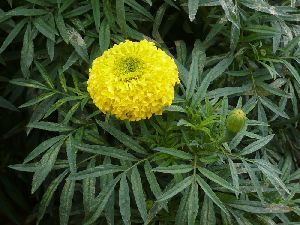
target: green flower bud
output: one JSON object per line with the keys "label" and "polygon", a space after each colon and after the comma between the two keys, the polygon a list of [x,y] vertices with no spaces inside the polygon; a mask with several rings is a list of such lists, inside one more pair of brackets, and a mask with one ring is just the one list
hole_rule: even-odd
{"label": "green flower bud", "polygon": [[227,130],[233,133],[236,133],[240,131],[244,126],[247,118],[246,115],[242,109],[234,109],[229,115],[227,118],[226,122],[226,126]]}
{"label": "green flower bud", "polygon": [[267,51],[264,49],[260,49],[260,53],[262,56],[266,56],[267,55]]}
{"label": "green flower bud", "polygon": [[151,200],[146,200],[146,206],[147,210],[150,210],[153,206],[154,202]]}

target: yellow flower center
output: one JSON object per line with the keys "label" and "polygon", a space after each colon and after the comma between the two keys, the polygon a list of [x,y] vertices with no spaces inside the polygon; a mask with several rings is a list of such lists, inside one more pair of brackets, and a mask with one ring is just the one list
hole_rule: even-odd
{"label": "yellow flower center", "polygon": [[127,57],[120,60],[116,64],[115,70],[115,74],[120,80],[121,81],[125,82],[129,82],[133,80],[137,80],[139,78],[143,75],[143,63],[140,59],[133,57]]}

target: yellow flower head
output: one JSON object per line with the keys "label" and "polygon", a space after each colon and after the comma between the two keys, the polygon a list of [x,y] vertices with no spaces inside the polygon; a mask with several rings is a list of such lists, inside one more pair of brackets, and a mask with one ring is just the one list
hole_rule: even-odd
{"label": "yellow flower head", "polygon": [[161,115],[164,106],[170,106],[174,97],[174,87],[176,83],[179,83],[178,70],[173,59],[160,49],[157,48],[154,43],[144,40],[137,42],[133,42],[128,40],[119,44],[104,52],[103,55],[95,59],[92,64],[87,88],[92,98],[95,105],[103,112],[113,114],[118,118],[123,120],[127,119],[131,121],[135,121],[151,117],[154,114]]}

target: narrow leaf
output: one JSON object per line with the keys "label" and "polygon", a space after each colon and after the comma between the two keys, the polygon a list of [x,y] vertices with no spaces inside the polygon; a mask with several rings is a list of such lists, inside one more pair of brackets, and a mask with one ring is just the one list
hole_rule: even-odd
{"label": "narrow leaf", "polygon": [[195,223],[199,208],[198,188],[198,185],[195,179],[194,180],[191,186],[188,203],[188,225],[194,225]]}
{"label": "narrow leaf", "polygon": [[73,180],[80,180],[88,178],[104,176],[105,175],[114,173],[119,172],[124,170],[124,167],[123,167],[116,165],[106,164],[108,165],[102,165],[94,167],[84,170],[78,172],[71,175],[69,178]]}
{"label": "narrow leaf", "polygon": [[38,122],[33,122],[27,125],[27,127],[32,128],[34,128],[44,130],[56,132],[64,132],[73,130],[73,128],[65,125],[51,122],[47,122],[42,121]]}
{"label": "narrow leaf", "polygon": [[143,191],[142,182],[137,168],[136,166],[132,168],[131,179],[132,188],[135,199],[135,201],[143,221],[146,221],[147,216],[147,212],[145,198]]}
{"label": "narrow leaf", "polygon": [[99,32],[100,28],[100,0],[91,0],[91,5],[93,10],[93,14],[95,25],[96,30]]}
{"label": "narrow leaf", "polygon": [[188,177],[186,178],[180,182],[176,184],[169,190],[164,193],[160,197],[157,201],[160,202],[167,200],[171,198],[177,194],[181,192],[186,188],[191,185],[192,181],[193,181],[193,177]]}
{"label": "narrow leaf", "polygon": [[214,208],[213,203],[210,198],[206,195],[204,197],[203,205],[202,205],[200,221],[200,225],[216,225],[216,220]]}
{"label": "narrow leaf", "polygon": [[51,147],[55,144],[62,140],[66,137],[65,135],[61,135],[49,139],[41,143],[33,150],[30,153],[24,160],[23,164],[27,163],[38,156],[42,153],[49,149]]}
{"label": "narrow leaf", "polygon": [[105,208],[105,207],[113,192],[116,185],[119,181],[121,177],[119,176],[118,176],[108,184],[105,187],[97,197],[94,202],[94,211],[84,223],[83,225],[88,225],[92,224],[98,219]]}
{"label": "narrow leaf", "polygon": [[121,160],[136,161],[137,159],[136,157],[122,149],[118,149],[113,147],[102,146],[98,145],[91,145],[79,143],[75,143],[74,146],[78,149],[82,151],[97,154],[107,156],[114,158],[120,159]]}
{"label": "narrow leaf", "polygon": [[123,221],[125,225],[130,225],[131,210],[130,205],[129,187],[126,178],[126,174],[123,174],[120,181],[119,198],[119,203],[120,211],[122,218]]}
{"label": "narrow leaf", "polygon": [[168,166],[166,167],[160,166],[153,169],[151,170],[154,172],[167,173],[171,174],[186,173],[190,172],[192,169],[193,171],[193,169],[192,165],[171,165],[173,166]]}
{"label": "narrow leaf", "polygon": [[192,105],[198,104],[203,98],[206,94],[208,88],[211,82],[219,77],[229,66],[231,64],[233,60],[233,56],[228,56],[220,62],[208,72],[202,82],[196,93],[193,97]]}
{"label": "narrow leaf", "polygon": [[52,169],[54,165],[59,151],[63,143],[63,141],[61,141],[51,147],[44,155],[41,160],[40,159],[39,165],[33,176],[32,187],[31,193],[32,192],[33,193],[37,190],[48,175]]}
{"label": "narrow leaf", "polygon": [[22,20],[16,25],[14,27],[9,33],[5,40],[3,42],[0,48],[0,54],[5,51],[5,50],[13,41],[22,29],[26,23],[27,21],[27,19],[24,19]]}
{"label": "narrow leaf", "polygon": [[98,121],[97,122],[102,128],[103,129],[109,133],[126,146],[135,151],[139,153],[145,154],[146,152],[146,150],[142,147],[134,140],[129,136],[118,130],[111,125],[110,124]]}
{"label": "narrow leaf", "polygon": [[18,111],[18,109],[10,102],[1,96],[0,97],[0,108],[3,108],[8,109],[14,111]]}
{"label": "narrow leaf", "polygon": [[221,209],[224,213],[229,214],[229,213],[225,206],[224,205],[213,191],[210,187],[200,176],[196,175],[196,178],[198,183],[201,187],[202,189],[209,198]]}
{"label": "narrow leaf", "polygon": [[266,145],[273,139],[274,135],[274,134],[270,135],[269,135],[258,140],[250,144],[243,149],[240,153],[240,155],[245,155],[250,154],[260,149]]}
{"label": "narrow leaf", "polygon": [[263,96],[262,96],[258,99],[260,100],[262,104],[275,113],[285,118],[289,119],[289,116],[283,111],[275,104],[270,100],[267,98]]}
{"label": "narrow leaf", "polygon": [[209,179],[225,188],[234,192],[238,192],[238,190],[234,188],[234,187],[221,177],[214,173],[204,168],[200,168],[200,166],[198,169],[203,175]]}
{"label": "narrow leaf", "polygon": [[60,225],[68,225],[69,217],[71,212],[73,195],[74,195],[75,183],[75,181],[73,180],[67,179],[63,188],[62,191],[60,198],[59,216],[60,218]]}
{"label": "narrow leaf", "polygon": [[39,205],[38,212],[37,220],[37,224],[39,224],[39,223],[43,217],[50,202],[55,192],[59,185],[62,181],[66,175],[68,171],[66,169],[64,172],[60,174],[57,178],[53,180],[47,189],[42,198]]}
{"label": "narrow leaf", "polygon": [[189,160],[193,159],[193,157],[190,153],[184,152],[180,150],[168,148],[160,147],[156,147],[158,148],[154,148],[153,150],[170,155],[171,155],[178,158]]}

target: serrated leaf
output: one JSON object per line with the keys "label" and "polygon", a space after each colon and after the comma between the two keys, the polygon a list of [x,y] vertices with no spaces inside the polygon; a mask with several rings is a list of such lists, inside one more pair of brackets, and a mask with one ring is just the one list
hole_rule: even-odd
{"label": "serrated leaf", "polygon": [[59,13],[55,17],[56,24],[59,32],[64,41],[68,44],[69,42],[69,38],[66,26],[64,22],[64,20],[63,16]]}
{"label": "serrated leaf", "polygon": [[198,183],[201,187],[202,189],[209,198],[226,214],[230,214],[224,205],[217,196],[206,182],[198,175],[196,175],[196,179]]}
{"label": "serrated leaf", "polygon": [[190,153],[175,149],[170,148],[158,147],[156,148],[155,148],[152,150],[158,151],[162,153],[163,153],[174,156],[174,157],[184,159],[189,160],[193,159],[193,157]]}
{"label": "serrated leaf", "polygon": [[65,14],[64,12],[64,18],[69,19],[69,18],[73,18],[77,16],[83,15],[92,9],[91,5],[90,4],[86,4],[86,5],[79,6],[71,10],[66,12]]}
{"label": "serrated leaf", "polygon": [[131,224],[130,220],[131,216],[130,199],[129,192],[129,187],[126,178],[126,174],[123,174],[120,181],[119,198],[119,203],[120,211],[122,218],[123,221],[125,225],[129,225]]}
{"label": "serrated leaf", "polygon": [[250,27],[246,27],[242,29],[248,31],[252,32],[259,33],[266,35],[270,35],[273,36],[281,34],[282,33],[275,28],[270,26],[262,25],[251,25]]}
{"label": "serrated leaf", "polygon": [[59,142],[53,145],[43,156],[38,165],[38,167],[35,172],[33,176],[32,187],[31,192],[33,193],[37,190],[48,175],[52,169],[54,165],[59,151],[63,143],[63,141],[59,141]]}
{"label": "serrated leaf", "polygon": [[180,112],[185,113],[186,111],[183,107],[176,105],[171,105],[166,107],[165,106],[164,111],[175,112]]}
{"label": "serrated leaf", "polygon": [[59,8],[59,13],[61,13],[70,7],[76,0],[67,0],[61,1],[63,0],[57,0],[61,2],[59,3],[63,3],[62,4]]}
{"label": "serrated leaf", "polygon": [[84,225],[88,225],[92,224],[98,219],[105,207],[110,197],[113,192],[116,185],[119,181],[121,177],[122,176],[118,176],[108,184],[105,187],[97,197],[94,202],[94,210],[91,214],[83,224]]}
{"label": "serrated leaf", "polygon": [[63,72],[67,70],[75,63],[79,60],[79,57],[77,53],[75,52],[77,51],[73,51],[72,53],[67,60],[67,62],[63,65],[62,69],[62,73]]}
{"label": "serrated leaf", "polygon": [[[55,101],[57,96],[55,95],[45,100],[40,103],[35,107],[35,111],[32,114],[30,118],[29,123],[33,122],[37,122],[41,120],[46,112],[46,111]],[[27,127],[26,132],[28,136],[32,129],[32,128],[28,128]]]}
{"label": "serrated leaf", "polygon": [[127,36],[127,31],[126,26],[127,28],[126,20],[124,0],[119,0],[117,1],[116,2],[116,16],[117,22],[120,27],[122,32],[125,37]]}
{"label": "serrated leaf", "polygon": [[161,24],[164,17],[164,15],[168,6],[168,4],[167,3],[163,3],[157,10],[153,23],[152,36],[159,42],[163,42],[162,38],[159,32],[159,29]]}
{"label": "serrated leaf", "polygon": [[263,96],[260,96],[259,99],[263,105],[275,113],[285,118],[289,119],[289,116],[283,111],[275,104],[272,101],[267,98]]}
{"label": "serrated leaf", "polygon": [[10,80],[10,83],[16,85],[17,85],[25,87],[41,89],[45,90],[49,90],[50,89],[46,87],[46,86],[39,82],[34,80],[26,79],[17,78],[17,79]]}
{"label": "serrated leaf", "polygon": [[188,77],[187,85],[186,90],[186,95],[187,99],[190,99],[194,93],[196,86],[197,83],[199,79],[199,75],[203,72],[198,70],[205,68],[204,67],[206,57],[205,50],[203,44],[199,41],[201,40],[196,40],[192,54],[192,61],[189,72]]}
{"label": "serrated leaf", "polygon": [[100,0],[91,0],[91,4],[93,12],[93,14],[95,25],[96,30],[99,32],[100,28]]}
{"label": "serrated leaf", "polygon": [[60,225],[68,225],[69,218],[71,211],[72,205],[72,201],[74,193],[75,185],[75,181],[73,180],[67,179],[61,193],[60,199],[59,214],[60,221]]}
{"label": "serrated leaf", "polygon": [[105,16],[107,19],[110,26],[110,27],[114,28],[115,26],[115,18],[114,13],[116,13],[112,10],[111,1],[109,0],[103,0],[103,11],[105,15]]}
{"label": "serrated leaf", "polygon": [[142,181],[141,180],[139,172],[136,166],[132,168],[131,179],[132,188],[135,199],[135,201],[141,216],[144,222],[146,221],[147,216],[147,212],[145,198],[143,191]]}
{"label": "serrated leaf", "polygon": [[[125,3],[131,7],[137,12],[141,13],[142,15],[146,17],[151,21],[155,20],[154,19],[152,15],[147,8],[144,7],[138,2],[134,0],[126,0]],[[149,3],[151,1],[149,0],[145,0]]]}
{"label": "serrated leaf", "polygon": [[122,149],[118,149],[113,147],[102,146],[98,145],[92,145],[77,143],[75,143],[74,146],[78,149],[82,151],[97,154],[112,157],[112,158],[116,158],[121,160],[136,161],[137,159],[136,157]]}
{"label": "serrated leaf", "polygon": [[[94,199],[95,199],[96,180],[96,178],[93,178],[90,177],[83,179],[83,203],[85,212],[85,216],[88,217],[91,211]],[[95,167],[95,160],[91,160],[88,165],[87,168],[88,169]]]}
{"label": "serrated leaf", "polygon": [[230,170],[233,183],[234,188],[238,191],[234,192],[236,193],[237,196],[239,192],[239,179],[237,169],[235,165],[231,159],[232,158],[228,158],[229,166]]}
{"label": "serrated leaf", "polygon": [[200,225],[216,225],[216,220],[213,203],[210,198],[206,195],[204,197],[202,208],[201,210]]}
{"label": "serrated leaf", "polygon": [[5,13],[5,15],[10,17],[15,16],[40,16],[48,13],[48,11],[41,9],[33,9],[35,8],[30,9],[22,7],[19,7],[15,8]]}
{"label": "serrated leaf", "polygon": [[33,61],[34,50],[33,37],[32,33],[31,23],[28,23],[24,36],[23,41],[23,45],[21,51],[21,55],[20,64],[22,72],[25,77],[29,77],[29,68],[31,65]]}
{"label": "serrated leaf", "polygon": [[179,62],[184,65],[186,61],[187,53],[187,49],[186,44],[185,42],[181,40],[178,40],[174,42],[176,47],[177,58],[178,62]]}
{"label": "serrated leaf", "polygon": [[267,91],[271,93],[272,94],[283,97],[288,98],[292,97],[289,94],[282,90],[273,86],[274,85],[267,84],[263,82],[258,82],[258,85],[263,88]]}
{"label": "serrated leaf", "polygon": [[78,100],[80,100],[84,98],[84,96],[67,96],[69,97],[61,98],[54,104],[49,108],[47,112],[44,116],[44,118],[46,118],[50,115],[55,111],[59,109],[60,107],[68,102]]}
{"label": "serrated leaf", "polygon": [[258,140],[250,144],[243,149],[240,153],[240,155],[245,155],[250,154],[258,150],[259,150],[266,145],[273,139],[274,135],[274,134],[270,135],[269,135]]}
{"label": "serrated leaf", "polygon": [[73,130],[73,128],[62,124],[50,122],[39,121],[41,122],[33,122],[28,124],[27,127],[32,128],[34,128],[44,130],[56,132],[64,132]]}
{"label": "serrated leaf", "polygon": [[[154,174],[152,171],[152,168],[149,162],[150,161],[146,161],[144,165],[144,169],[146,177],[150,186],[150,188],[156,199],[157,199],[162,195],[162,191]],[[158,210],[158,208],[164,208],[167,212],[168,210],[167,202],[157,204],[160,206],[156,209]],[[149,221],[149,216],[148,219],[147,221]],[[149,214],[151,213],[150,211]]]}
{"label": "serrated leaf", "polygon": [[99,36],[99,42],[100,50],[100,54],[104,54],[102,53],[109,48],[110,42],[111,33],[110,32],[110,27],[108,22],[105,18],[100,25]]}
{"label": "serrated leaf", "polygon": [[191,177],[188,177],[178,183],[177,183],[170,189],[161,195],[159,199],[156,200],[159,202],[165,201],[171,198],[177,194],[181,192],[186,188],[191,185],[192,181],[193,181],[193,177],[189,176]]}
{"label": "serrated leaf", "polygon": [[151,170],[154,172],[167,173],[171,174],[186,173],[190,172],[192,169],[193,171],[193,169],[192,165],[174,165],[170,166],[165,166],[167,167],[161,166],[157,167]]}
{"label": "serrated leaf", "polygon": [[47,92],[49,93],[45,93],[40,95],[36,98],[32,99],[25,103],[19,106],[19,108],[23,108],[35,105],[42,101],[43,101],[49,98],[55,94],[57,93],[54,92]]}
{"label": "serrated leaf", "polygon": [[[111,196],[110,196],[104,211],[104,215],[108,224],[114,224],[115,213],[114,215],[115,208],[114,206],[115,204],[115,191],[114,191]],[[114,179],[114,175],[113,174],[109,174],[100,177],[100,185],[101,189],[105,189],[106,186]],[[106,156],[103,161],[102,165],[107,165],[111,164],[111,158]],[[121,174],[120,175],[121,177]]]}
{"label": "serrated leaf", "polygon": [[279,192],[281,194],[282,194],[280,188],[282,188],[286,193],[290,194],[290,192],[289,190],[284,183],[274,171],[273,167],[270,168],[261,164],[262,163],[258,163],[256,164],[263,174],[267,175],[266,176],[269,180]]}
{"label": "serrated leaf", "polygon": [[220,3],[222,7],[225,12],[225,14],[228,20],[238,29],[240,28],[240,23],[239,18],[237,5],[236,7],[231,0],[220,0]]}
{"label": "serrated leaf", "polygon": [[49,24],[41,17],[37,17],[33,22],[34,25],[40,33],[41,33],[46,37],[55,42],[55,35],[58,34],[55,28],[53,27]]}
{"label": "serrated leaf", "polygon": [[70,176],[69,178],[73,180],[80,180],[88,178],[98,177],[114,173],[120,172],[125,170],[125,168],[117,165],[106,164],[108,165],[102,165],[94,167],[84,170],[78,172],[71,175]]}
{"label": "serrated leaf", "polygon": [[194,177],[194,180],[191,186],[190,193],[189,192],[188,207],[188,225],[194,225],[195,223],[199,208],[198,188],[198,185]]}
{"label": "serrated leaf", "polygon": [[251,90],[251,86],[249,85],[244,85],[246,86],[238,87],[231,87],[219,88],[212,91],[207,92],[206,98],[217,98],[226,96],[239,94],[240,95],[246,92]]}
{"label": "serrated leaf", "polygon": [[76,173],[77,169],[76,162],[76,149],[75,149],[72,136],[69,136],[66,142],[66,147],[67,157],[68,161],[71,174],[72,174]]}
{"label": "serrated leaf", "polygon": [[[37,5],[44,6],[48,7],[51,6],[51,3],[37,0],[24,0],[26,1]],[[10,2],[12,2],[12,0],[7,0]]]}
{"label": "serrated leaf", "polygon": [[5,50],[13,41],[22,29],[26,23],[27,21],[27,19],[24,19],[22,20],[16,25],[14,27],[9,33],[5,40],[3,42],[0,48],[0,54],[5,51]]}
{"label": "serrated leaf", "polygon": [[292,211],[291,207],[281,204],[262,204],[261,202],[255,201],[240,200],[236,200],[227,204],[234,208],[245,211],[250,213],[257,214],[272,214],[283,213],[287,213]]}
{"label": "serrated leaf", "polygon": [[38,164],[36,163],[29,163],[27,164],[18,164],[10,165],[9,168],[19,171],[28,172],[35,172],[37,169],[38,168]]}
{"label": "serrated leaf", "polygon": [[18,109],[10,102],[1,96],[0,97],[0,108],[3,108],[14,111],[18,111]]}
{"label": "serrated leaf", "polygon": [[250,177],[251,181],[253,185],[254,186],[259,198],[262,202],[264,202],[264,198],[262,192],[262,188],[257,177],[255,173],[249,165],[245,160],[242,160],[244,166],[246,170]]}
{"label": "serrated leaf", "polygon": [[107,123],[98,121],[97,122],[102,128],[113,136],[119,141],[129,148],[136,152],[143,154],[146,154],[146,150],[141,146],[134,140],[129,136],[113,127],[113,126]]}
{"label": "serrated leaf", "polygon": [[197,91],[194,95],[192,101],[192,105],[195,105],[201,101],[206,94],[208,88],[211,82],[219,77],[229,66],[232,63],[233,59],[233,55],[232,57],[231,55],[227,57],[220,62],[208,72],[202,81],[200,86]]}
{"label": "serrated leaf", "polygon": [[299,85],[300,83],[300,76],[298,72],[290,63],[285,60],[282,60],[282,63],[286,66],[293,76],[298,83]]}
{"label": "serrated leaf", "polygon": [[60,174],[57,178],[53,180],[47,189],[43,196],[39,205],[38,212],[37,220],[37,224],[39,224],[39,223],[43,217],[50,202],[55,192],[59,185],[62,181],[66,175],[68,171],[66,169],[64,172]]}
{"label": "serrated leaf", "polygon": [[45,142],[40,143],[35,149],[30,152],[28,156],[24,159],[24,164],[27,163],[35,158],[44,152],[55,144],[64,139],[65,139],[66,136],[64,135],[59,135],[61,136],[57,136],[44,141]]}
{"label": "serrated leaf", "polygon": [[152,192],[156,198],[157,199],[162,195],[162,191],[153,172],[152,173],[152,168],[149,162],[150,161],[146,161],[144,165],[145,174],[147,179],[150,186],[150,188]]}
{"label": "serrated leaf", "polygon": [[76,111],[77,111],[81,104],[81,102],[77,102],[76,104],[72,106],[72,107],[68,112],[65,117],[63,121],[64,122],[62,123],[67,125],[70,120]]}
{"label": "serrated leaf", "polygon": [[178,207],[175,219],[175,225],[177,225],[186,224],[188,212],[188,200],[190,191],[188,190],[191,188],[187,188],[187,189],[183,191],[181,200],[180,201],[179,207]]}
{"label": "serrated leaf", "polygon": [[74,48],[77,53],[85,62],[89,62],[89,58],[87,48],[87,46],[84,39],[82,37],[79,32],[72,27],[68,27],[67,30],[68,39],[70,43]]}
{"label": "serrated leaf", "polygon": [[225,188],[234,192],[238,192],[239,191],[235,188],[224,179],[216,174],[204,168],[200,168],[200,166],[198,169],[200,172],[202,174],[210,180],[216,183]]}
{"label": "serrated leaf", "polygon": [[42,76],[43,78],[50,88],[54,89],[54,85],[49,75],[43,65],[36,61],[35,60],[35,64],[38,70]]}
{"label": "serrated leaf", "polygon": [[196,14],[198,10],[198,8],[199,0],[188,0],[188,12],[190,21],[193,21],[195,18]]}

